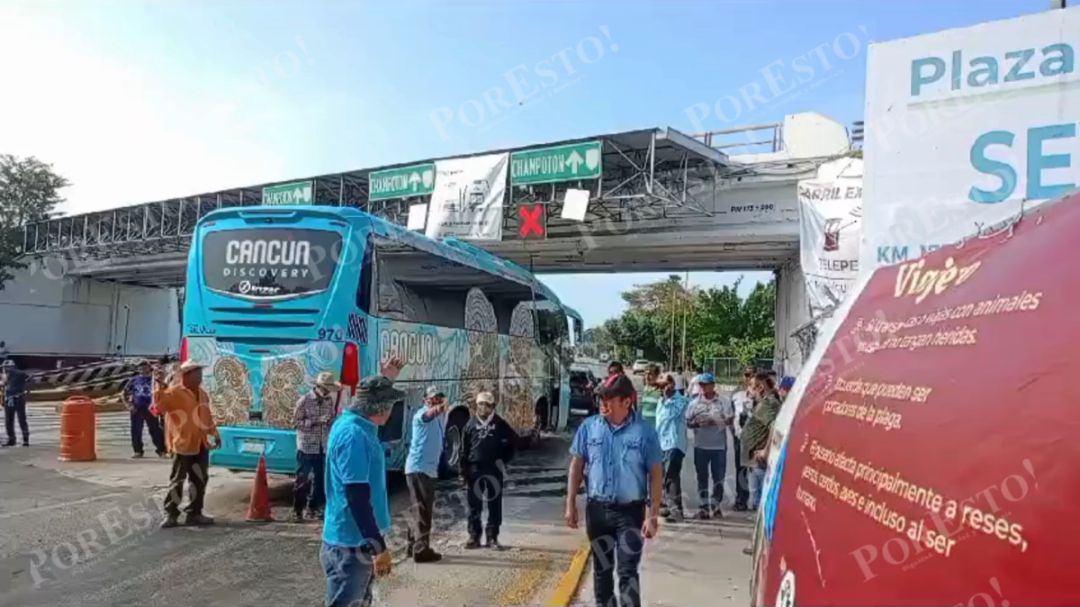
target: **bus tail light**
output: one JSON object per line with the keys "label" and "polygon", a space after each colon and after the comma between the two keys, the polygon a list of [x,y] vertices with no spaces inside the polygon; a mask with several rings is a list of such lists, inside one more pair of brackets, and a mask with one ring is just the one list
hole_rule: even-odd
{"label": "bus tail light", "polygon": [[188,338],[183,336],[180,346],[180,352],[179,357],[181,363],[187,360],[188,354]]}
{"label": "bus tail light", "polygon": [[360,380],[360,371],[359,350],[357,345],[352,342],[346,342],[344,347],[342,367],[340,375],[340,380],[343,385],[351,388],[351,394],[355,396],[356,390]]}

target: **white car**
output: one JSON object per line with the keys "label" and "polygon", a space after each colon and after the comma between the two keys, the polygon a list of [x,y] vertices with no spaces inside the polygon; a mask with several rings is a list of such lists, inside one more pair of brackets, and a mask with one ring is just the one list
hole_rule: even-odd
{"label": "white car", "polygon": [[647,360],[638,360],[633,363],[632,368],[632,374],[644,374],[648,369],[651,363]]}

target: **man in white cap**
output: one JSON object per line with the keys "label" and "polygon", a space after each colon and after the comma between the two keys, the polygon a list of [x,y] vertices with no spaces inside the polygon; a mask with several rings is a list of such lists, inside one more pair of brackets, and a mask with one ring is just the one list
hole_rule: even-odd
{"label": "man in white cap", "polygon": [[430,547],[430,536],[435,495],[435,483],[438,476],[445,432],[444,419],[446,408],[444,393],[434,386],[428,386],[422,407],[414,414],[411,423],[409,449],[405,465],[406,481],[412,504],[412,508],[407,535],[407,554],[417,563],[429,563],[441,560],[441,555]]}
{"label": "man in white cap", "polygon": [[169,489],[164,502],[166,517],[162,524],[162,528],[177,527],[185,481],[190,483],[191,494],[185,511],[187,525],[213,525],[213,519],[203,514],[204,497],[208,481],[209,449],[221,447],[221,438],[213,419],[209,404],[209,396],[201,387],[203,365],[188,359],[180,367],[181,383],[168,387],[164,387],[166,379],[160,368],[155,375],[155,402],[158,409],[165,414],[174,457],[170,478]]}
{"label": "man in white cap", "polygon": [[330,426],[336,414],[336,401],[341,385],[335,381],[333,372],[324,371],[317,376],[315,386],[298,400],[294,409],[293,422],[296,429],[297,467],[293,504],[294,508],[293,522],[302,522],[305,508],[310,519],[321,518],[325,499],[324,481],[326,448]]}
{"label": "man in white cap", "polygon": [[505,481],[505,468],[513,456],[518,437],[511,425],[495,412],[495,396],[490,392],[485,391],[478,394],[476,398],[475,414],[467,423],[463,432],[461,475],[467,491],[468,523],[469,536],[465,549],[479,549],[483,508],[486,502],[488,511],[487,523],[483,528],[488,548],[501,549],[498,537],[502,521],[503,489]]}

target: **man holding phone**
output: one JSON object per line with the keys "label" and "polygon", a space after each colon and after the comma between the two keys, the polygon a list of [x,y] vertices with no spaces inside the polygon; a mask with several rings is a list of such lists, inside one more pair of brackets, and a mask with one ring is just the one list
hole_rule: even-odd
{"label": "man holding phone", "polygon": [[445,394],[433,385],[427,388],[424,404],[414,415],[411,424],[410,444],[405,468],[407,485],[412,503],[412,512],[407,537],[407,553],[417,563],[428,563],[440,561],[443,556],[430,547],[430,540],[435,492],[435,483],[438,477],[445,430],[444,421],[447,408]]}
{"label": "man holding phone", "polygon": [[297,469],[294,487],[294,522],[303,522],[306,507],[309,519],[321,519],[325,498],[324,479],[327,442],[330,428],[336,413],[336,399],[342,386],[335,380],[332,372],[324,371],[317,376],[314,387],[297,401],[293,415],[293,421],[297,434]]}

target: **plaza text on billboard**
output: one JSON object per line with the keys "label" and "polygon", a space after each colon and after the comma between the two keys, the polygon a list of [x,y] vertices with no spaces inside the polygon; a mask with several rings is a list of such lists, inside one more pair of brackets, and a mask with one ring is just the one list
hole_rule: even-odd
{"label": "plaza text on billboard", "polygon": [[948,83],[948,90],[952,92],[980,93],[989,92],[1010,83],[1019,83],[1008,88],[1025,88],[1034,84],[1041,84],[1044,79],[1057,78],[1074,72],[1075,66],[1074,49],[1067,43],[1054,43],[1041,48],[1030,48],[1005,51],[993,56],[976,56],[965,61],[965,52],[960,49],[953,51],[948,61],[942,57],[923,57],[911,61],[911,97],[916,100],[925,93],[924,88],[928,88],[930,93],[941,92],[944,87],[931,85]]}

